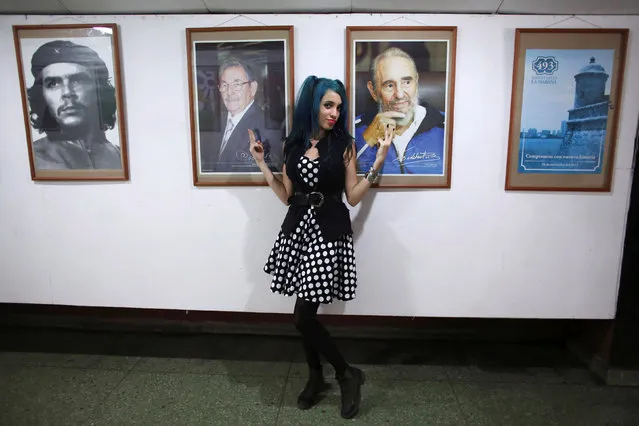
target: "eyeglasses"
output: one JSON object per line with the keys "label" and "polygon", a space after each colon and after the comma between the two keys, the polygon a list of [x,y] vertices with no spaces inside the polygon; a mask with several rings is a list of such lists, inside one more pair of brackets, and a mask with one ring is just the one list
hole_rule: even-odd
{"label": "eyeglasses", "polygon": [[230,88],[234,91],[238,91],[242,89],[244,85],[249,84],[251,81],[242,82],[236,81],[229,84],[225,83],[218,85],[218,88],[220,92],[227,92]]}
{"label": "eyeglasses", "polygon": [[[414,84],[415,83],[413,79],[402,79],[404,80],[400,80],[400,84],[399,86],[401,90],[407,90],[412,88]],[[397,88],[394,82],[390,82],[386,83],[381,86],[381,91],[388,93],[394,92]]]}

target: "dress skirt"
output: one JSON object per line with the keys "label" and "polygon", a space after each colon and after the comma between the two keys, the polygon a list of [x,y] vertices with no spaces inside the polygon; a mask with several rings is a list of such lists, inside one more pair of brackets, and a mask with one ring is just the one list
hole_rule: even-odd
{"label": "dress skirt", "polygon": [[[285,236],[280,230],[263,270],[272,276],[270,288],[272,292],[290,296],[297,296],[307,301],[328,304],[335,300],[347,301],[355,298],[357,279],[352,234],[344,235],[335,241],[325,241],[315,217],[315,208],[309,205],[302,218],[292,233]],[[298,170],[304,181],[312,189],[317,184],[318,160],[310,160],[303,155],[298,163]]]}

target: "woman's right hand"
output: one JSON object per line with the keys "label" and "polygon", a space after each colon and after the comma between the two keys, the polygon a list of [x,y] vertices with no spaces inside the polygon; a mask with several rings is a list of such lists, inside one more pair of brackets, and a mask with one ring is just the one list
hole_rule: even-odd
{"label": "woman's right hand", "polygon": [[250,129],[248,130],[249,136],[250,152],[255,161],[259,164],[264,161],[264,150],[261,141],[256,140],[254,132]]}

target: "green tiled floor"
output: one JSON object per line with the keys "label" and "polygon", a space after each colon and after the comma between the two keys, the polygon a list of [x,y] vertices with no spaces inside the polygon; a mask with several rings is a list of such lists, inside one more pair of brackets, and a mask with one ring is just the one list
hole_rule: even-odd
{"label": "green tiled floor", "polygon": [[[305,425],[360,424],[383,425],[628,425],[639,425],[639,389],[604,386],[593,381],[584,369],[573,365],[501,365],[497,362],[460,365],[441,358],[440,363],[388,364],[357,363],[368,373],[360,415],[352,421],[341,420],[338,413],[339,388],[333,379],[333,372],[327,367],[324,375],[334,384],[320,404],[308,411],[297,410],[295,402],[297,394],[304,384],[305,366],[292,345],[283,357],[291,360],[265,360],[251,354],[242,359],[194,357],[121,356],[92,353],[85,354],[0,351],[0,425]],[[472,350],[466,350],[465,359],[472,359]]]}

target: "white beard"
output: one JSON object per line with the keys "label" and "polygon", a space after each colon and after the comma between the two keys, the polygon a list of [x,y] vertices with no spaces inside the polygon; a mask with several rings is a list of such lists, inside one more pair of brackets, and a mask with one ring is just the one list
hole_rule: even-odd
{"label": "white beard", "polygon": [[[402,118],[396,118],[395,120],[398,126],[406,126],[411,124],[415,116],[415,109],[419,103],[419,99],[420,98],[416,97],[412,99],[411,107],[407,113],[406,117]],[[378,112],[384,112],[382,103],[378,101]]]}

